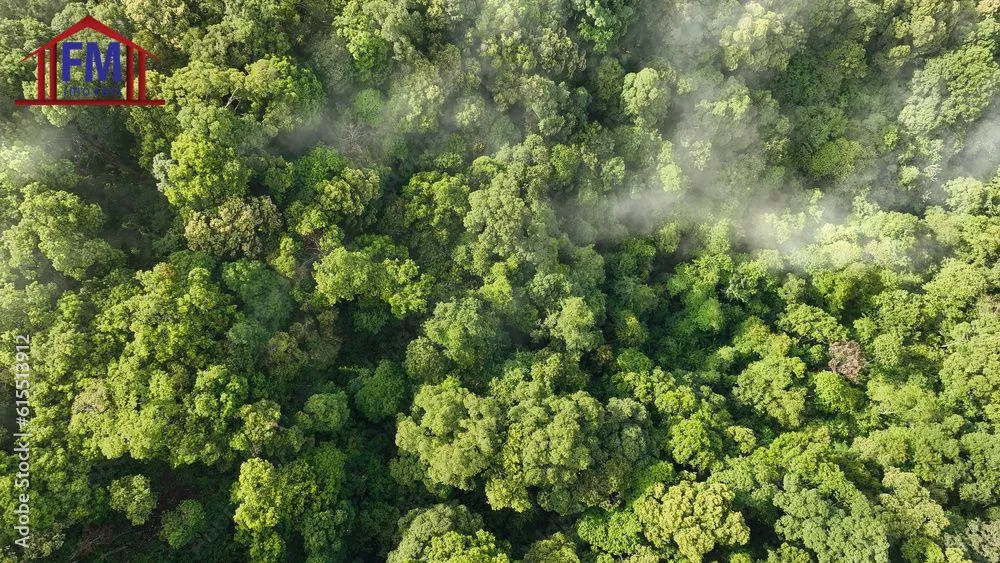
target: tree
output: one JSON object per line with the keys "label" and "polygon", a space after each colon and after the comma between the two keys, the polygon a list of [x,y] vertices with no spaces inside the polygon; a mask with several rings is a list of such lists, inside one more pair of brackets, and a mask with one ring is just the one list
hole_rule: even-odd
{"label": "tree", "polygon": [[223,258],[244,256],[256,258],[262,256],[273,243],[273,237],[281,224],[280,215],[269,197],[247,199],[229,198],[207,211],[195,211],[186,222],[184,233],[192,250],[204,252]]}
{"label": "tree", "polygon": [[563,563],[579,563],[580,559],[577,554],[575,544],[564,533],[558,532],[551,537],[536,541],[531,545],[524,558],[524,563],[540,563],[544,562]]}
{"label": "tree", "polygon": [[269,400],[262,400],[254,403],[244,405],[237,411],[237,416],[242,423],[231,439],[232,448],[239,451],[249,451],[255,456],[260,455],[263,449],[271,445],[277,437],[281,413],[279,405]]}
{"label": "tree", "polygon": [[230,457],[229,438],[234,430],[239,409],[248,400],[247,376],[233,374],[225,365],[209,362],[223,360],[227,330],[232,326],[235,307],[231,298],[216,284],[207,268],[213,265],[204,255],[181,253],[148,271],[137,273],[136,282],[118,286],[108,306],[95,318],[96,338],[109,357],[105,377],[91,382],[90,389],[79,394],[108,399],[83,401],[74,409],[70,426],[75,435],[82,437],[89,450],[111,459],[128,454],[135,459],[149,459],[162,455],[177,465],[200,461],[210,464]]}
{"label": "tree", "polygon": [[965,177],[952,180],[946,183],[944,187],[948,195],[948,207],[957,213],[995,216],[1000,214],[1000,173],[988,183],[984,183],[972,178]]}
{"label": "tree", "polygon": [[482,529],[482,519],[462,505],[438,504],[425,509],[414,509],[400,519],[399,527],[402,531],[402,538],[397,548],[388,554],[388,563],[400,563],[410,561],[510,561],[506,555],[497,552],[492,535]]}
{"label": "tree", "polygon": [[469,209],[468,203],[469,187],[464,177],[434,172],[423,172],[413,175],[402,189],[400,204],[403,209],[401,213],[401,226],[409,236],[411,250],[421,259],[432,264],[435,270],[443,269],[445,261],[450,259],[450,251],[456,242],[457,234],[461,230],[462,219]]}
{"label": "tree", "polygon": [[545,77],[538,75],[532,75],[524,80],[521,86],[521,93],[531,129],[537,130],[540,135],[547,138],[558,138],[566,136],[576,124],[576,115],[578,111],[573,107],[581,97],[579,91],[571,92],[565,83],[557,83]]}
{"label": "tree", "polygon": [[426,306],[426,293],[431,280],[426,274],[421,275],[417,266],[407,255],[406,250],[393,244],[388,237],[370,237],[357,240],[356,250],[340,247],[335,248],[314,265],[317,292],[332,305],[358,297],[377,298],[389,305],[394,315],[401,318],[412,312],[422,311]]}
{"label": "tree", "polygon": [[981,113],[1000,85],[1000,68],[994,60],[989,47],[973,44],[928,60],[924,68],[913,75],[912,94],[899,115],[899,122],[916,135],[932,134],[938,127],[971,122]]}
{"label": "tree", "polygon": [[553,337],[560,340],[570,355],[578,355],[593,349],[601,343],[602,337],[595,327],[595,316],[582,297],[571,297],[563,300],[559,311],[548,316],[544,322]]}
{"label": "tree", "polygon": [[6,13],[0,21],[0,27],[4,41],[4,55],[0,60],[0,76],[4,77],[0,82],[0,115],[7,117],[13,108],[13,100],[21,95],[21,84],[19,78],[26,78],[23,65],[18,64],[20,57],[16,57],[16,53],[27,46],[40,44],[46,36],[47,31],[45,25],[32,17],[15,18],[11,17]]}
{"label": "tree", "polygon": [[250,174],[231,147],[217,144],[206,138],[183,131],[171,144],[169,160],[164,161],[165,174],[159,177],[163,191],[170,203],[176,206],[190,208],[196,211],[215,207],[228,198],[243,196],[246,192]]}
{"label": "tree", "polygon": [[988,560],[992,557],[995,558],[1000,542],[998,542],[1000,527],[997,520],[993,519],[988,520],[975,518],[967,522],[960,534],[954,535],[950,534],[946,535],[949,544],[956,545],[954,549],[958,549],[972,556],[977,556],[983,560]]}
{"label": "tree", "polygon": [[879,518],[890,534],[906,538],[920,536],[935,538],[940,537],[942,532],[949,524],[945,512],[938,503],[931,498],[929,491],[919,484],[919,479],[913,474],[891,469],[883,479],[883,485],[891,489],[892,493],[880,495]]}
{"label": "tree", "polygon": [[[1000,0],[755,0],[640,2],[633,0],[140,0],[69,2],[0,0],[0,386],[12,402],[1,431],[0,560],[201,559],[215,561],[502,561],[587,563],[887,561],[960,563],[996,560],[1000,538],[1000,321],[1000,181],[996,159]],[[163,107],[18,104],[40,96],[34,70],[41,44],[89,14],[146,49],[143,91]],[[79,86],[94,53],[64,42],[72,79]],[[88,29],[67,40],[98,41],[104,65],[108,39]],[[23,434],[30,434],[30,473],[23,464]]]}
{"label": "tree", "polygon": [[479,397],[461,386],[457,380],[450,378],[439,385],[423,385],[414,397],[412,414],[399,421],[396,436],[396,443],[402,451],[415,455],[427,476],[433,482],[464,489],[472,488],[473,480],[491,465],[500,448],[499,421],[499,409],[493,401]]}
{"label": "tree", "polygon": [[426,560],[430,561],[467,562],[478,562],[485,563],[489,562],[508,563],[512,560],[509,556],[497,547],[495,537],[490,533],[479,529],[473,536],[465,535],[452,531],[431,539],[429,547],[426,552]]}
{"label": "tree", "polygon": [[242,83],[250,102],[248,110],[250,114],[256,116],[266,133],[272,135],[310,121],[318,109],[321,93],[320,84],[310,70],[298,67],[288,58],[269,57],[254,61],[246,67],[246,75]]}
{"label": "tree", "polygon": [[377,83],[384,79],[390,67],[390,46],[380,33],[377,16],[372,7],[360,2],[352,1],[346,3],[342,12],[333,20],[337,35],[345,41],[346,49],[351,56],[358,82],[365,84]]}
{"label": "tree", "polygon": [[[205,26],[204,35],[199,41],[191,42],[189,49],[194,57],[219,63],[240,66],[245,63],[273,53],[285,53],[291,48],[289,35],[294,36],[294,29],[297,25],[298,16],[294,9],[294,3],[286,0],[275,2],[250,1],[226,2],[224,14],[216,23]],[[282,32],[287,29],[289,34]]]}
{"label": "tree", "polygon": [[728,510],[734,495],[725,485],[684,481],[669,487],[662,483],[657,483],[643,493],[634,503],[633,508],[644,535],[657,548],[675,545],[681,555],[692,561],[700,562],[705,554],[713,550],[716,545],[742,545],[750,540],[750,532],[740,513]]}
{"label": "tree", "polygon": [[[340,168],[335,153],[329,154],[318,150],[301,166],[306,169],[301,172],[304,193],[289,207],[286,213],[295,232],[305,237],[321,229],[335,228],[339,224],[359,217],[366,211],[367,207],[380,193],[379,177],[375,171],[350,168]],[[333,162],[322,162],[322,160],[333,160]]]}
{"label": "tree", "polygon": [[753,72],[770,69],[784,70],[792,54],[799,46],[804,32],[796,22],[787,22],[783,14],[770,11],[759,2],[749,2],[743,6],[743,12],[737,23],[726,27],[719,42],[723,48],[726,64],[730,70],[735,70],[742,65]]}
{"label": "tree", "polygon": [[[292,526],[296,530],[301,530],[308,555],[319,558],[330,557],[341,549],[339,539],[343,532],[344,516],[338,506],[344,477],[345,455],[339,450],[327,442],[312,449],[288,464],[278,467],[270,462],[257,457],[250,458],[241,465],[237,482],[232,487],[231,496],[236,508],[233,518],[237,525],[237,538],[249,545],[251,558],[257,560],[276,560],[281,558],[288,542],[288,525],[300,521],[304,526]],[[330,526],[322,531],[323,525]]]}
{"label": "tree", "polygon": [[448,92],[442,88],[443,73],[433,65],[419,60],[412,72],[408,73],[404,79],[393,92],[394,111],[399,117],[403,132],[428,133],[436,129],[442,117]]}
{"label": "tree", "polygon": [[888,546],[884,529],[871,512],[871,508],[867,504],[856,502],[848,508],[843,508],[825,499],[823,493],[817,489],[800,487],[794,480],[784,485],[786,490],[775,495],[775,503],[784,513],[775,524],[775,530],[788,540],[799,541],[814,553],[818,561],[827,562],[848,560],[889,561]]}
{"label": "tree", "polygon": [[772,417],[782,425],[793,428],[801,424],[805,408],[806,387],[796,384],[804,378],[806,365],[800,359],[777,356],[769,356],[751,364],[737,376],[737,385],[734,389],[734,396],[762,415]]}
{"label": "tree", "polygon": [[432,316],[425,323],[424,328],[427,338],[432,342],[442,347],[445,356],[461,368],[469,368],[487,358],[493,356],[503,344],[504,340],[499,321],[493,313],[479,299],[467,297],[460,300],[441,303],[436,306]]}
{"label": "tree", "polygon": [[645,555],[649,558],[656,558],[656,554],[643,542],[642,527],[634,511],[628,510],[619,510],[607,512],[595,510],[591,510],[584,514],[577,523],[576,531],[580,538],[594,550],[612,556],[627,554]]}
{"label": "tree", "polygon": [[246,311],[247,315],[269,329],[278,329],[286,324],[292,312],[292,304],[288,295],[289,283],[259,261],[242,260],[226,264],[222,267],[222,277],[224,285],[237,296]]}
{"label": "tree", "polygon": [[404,376],[397,365],[387,360],[383,360],[374,370],[365,370],[348,384],[353,389],[355,405],[369,421],[378,422],[389,417],[398,411],[406,389]]}
{"label": "tree", "polygon": [[30,184],[22,190],[23,198],[17,210],[21,223],[3,233],[5,251],[1,256],[8,255],[7,261],[12,271],[30,271],[38,268],[34,255],[35,249],[50,262],[53,269],[71,278],[79,280],[84,279],[92,268],[99,271],[112,267],[121,262],[122,254],[99,236],[105,216],[98,205],[84,202],[78,195],[58,190],[47,190],[37,184]]}
{"label": "tree", "polygon": [[625,75],[621,97],[624,113],[634,118],[640,127],[655,127],[665,116],[671,100],[672,91],[669,83],[672,73],[651,68],[645,68],[637,73],[630,73]]}
{"label": "tree", "polygon": [[203,528],[205,520],[205,515],[201,504],[193,499],[188,499],[181,502],[175,509],[163,513],[160,537],[174,549],[178,549],[189,543]]}
{"label": "tree", "polygon": [[134,525],[141,525],[146,522],[156,505],[157,499],[150,487],[150,480],[145,475],[135,475],[117,479],[112,482],[109,488],[110,497],[109,501],[111,508],[121,513]]}
{"label": "tree", "polygon": [[997,394],[1000,384],[1000,357],[994,343],[1000,338],[1000,327],[994,318],[974,321],[967,329],[962,338],[954,343],[953,351],[944,359],[940,374],[943,389],[941,399],[957,408],[967,416],[975,418],[983,416],[994,417],[998,407]]}
{"label": "tree", "polygon": [[320,393],[312,395],[307,399],[302,411],[308,419],[312,428],[318,432],[335,432],[341,429],[349,417],[347,398],[343,391],[332,393]]}
{"label": "tree", "polygon": [[585,0],[581,2],[574,2],[574,8],[586,16],[581,19],[578,29],[581,37],[593,42],[595,51],[600,52],[606,51],[616,39],[623,35],[638,13],[631,2],[618,0],[618,1],[605,2],[590,0]]}
{"label": "tree", "polygon": [[237,507],[233,517],[237,525],[251,534],[252,541],[251,556],[260,559],[276,559],[283,550],[283,542],[272,529],[276,526],[289,499],[288,492],[282,489],[277,469],[271,463],[259,458],[252,458],[241,464],[238,482],[234,485],[232,495]]}
{"label": "tree", "polygon": [[605,407],[587,393],[580,391],[569,395],[544,395],[527,398],[510,409],[506,415],[510,423],[506,431],[506,439],[500,452],[498,471],[485,483],[485,491],[492,508],[509,507],[523,513],[535,505],[562,514],[571,514],[600,503],[624,488],[627,468],[645,454],[642,426],[645,411],[636,403],[616,400]]}

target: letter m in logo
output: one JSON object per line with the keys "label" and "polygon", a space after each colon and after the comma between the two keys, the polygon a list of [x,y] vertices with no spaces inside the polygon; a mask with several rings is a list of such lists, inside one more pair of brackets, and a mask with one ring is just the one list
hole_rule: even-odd
{"label": "letter m in logo", "polygon": [[113,80],[117,82],[121,82],[121,64],[120,62],[121,44],[113,41],[108,44],[106,56],[102,59],[99,43],[95,42],[87,42],[86,49],[85,82],[92,82],[95,69],[98,79],[102,81],[106,80],[108,75],[109,69],[111,69],[113,74]]}

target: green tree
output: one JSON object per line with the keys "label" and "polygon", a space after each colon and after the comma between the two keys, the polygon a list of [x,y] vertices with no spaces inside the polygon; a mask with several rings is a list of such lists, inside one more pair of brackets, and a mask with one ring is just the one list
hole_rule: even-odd
{"label": "green tree", "polygon": [[465,489],[472,488],[473,480],[491,465],[500,448],[499,409],[493,401],[479,397],[461,386],[457,380],[450,378],[438,385],[423,385],[414,397],[412,414],[399,421],[396,436],[396,443],[402,451],[415,455],[429,479],[433,482]]}
{"label": "green tree", "polygon": [[163,192],[173,205],[199,210],[215,207],[228,198],[243,196],[246,192],[250,174],[232,147],[217,144],[208,139],[192,133],[183,132],[171,143],[170,158],[165,163],[165,173],[160,179]]}
{"label": "green tree", "polygon": [[16,208],[21,221],[3,233],[3,249],[0,253],[7,263],[10,272],[23,272],[22,276],[35,277],[28,272],[38,272],[37,253],[48,260],[54,270],[79,281],[90,275],[97,275],[121,262],[122,254],[100,237],[104,215],[99,205],[84,202],[78,195],[58,190],[47,190],[37,184],[30,184],[22,190],[23,199]]}
{"label": "green tree", "polygon": [[363,415],[372,422],[378,422],[387,418],[399,411],[399,407],[406,389],[404,375],[397,365],[387,360],[382,360],[374,370],[365,370],[349,384],[354,394],[354,403]]}
{"label": "green tree", "polygon": [[192,213],[185,225],[184,233],[192,250],[204,252],[223,258],[242,256],[251,257],[261,257],[272,245],[273,237],[281,224],[280,215],[269,197],[248,199],[230,198],[203,212],[199,211]]}
{"label": "green tree", "polygon": [[480,363],[482,359],[493,357],[504,342],[504,338],[499,321],[489,308],[476,298],[468,297],[459,300],[441,303],[436,306],[432,316],[425,322],[424,329],[428,339],[443,348],[445,356],[461,368],[468,368]]}
{"label": "green tree", "polygon": [[601,343],[603,339],[595,326],[595,315],[582,297],[571,297],[563,300],[559,311],[548,316],[544,321],[552,336],[562,342],[567,352],[571,355],[577,355],[592,350]]}
{"label": "green tree", "polygon": [[676,545],[679,553],[689,560],[698,562],[718,545],[743,545],[750,540],[750,531],[739,512],[729,510],[734,495],[725,485],[684,481],[669,487],[662,483],[657,483],[645,491],[634,503],[633,508],[644,535],[657,548]]}
{"label": "green tree", "polygon": [[742,65],[752,71],[757,71],[771,69],[784,70],[791,56],[802,41],[803,31],[797,23],[788,21],[783,14],[771,11],[759,2],[749,2],[743,6],[743,12],[735,25],[727,26],[720,40],[723,50],[726,64],[730,70],[735,70]]}
{"label": "green tree", "polygon": [[492,534],[482,530],[482,518],[470,511],[463,505],[438,504],[425,509],[414,509],[400,519],[399,527],[402,532],[402,537],[398,545],[388,556],[389,563],[399,563],[411,561],[510,561],[506,555],[497,551]]}
{"label": "green tree", "polygon": [[426,296],[431,279],[425,274],[420,274],[418,267],[408,256],[406,250],[392,243],[388,237],[371,237],[357,241],[357,250],[340,247],[335,248],[314,265],[318,293],[331,304],[362,297],[380,299],[390,306],[394,315],[401,318],[410,313],[424,310],[426,306]]}
{"label": "green tree", "polygon": [[645,68],[636,73],[629,73],[624,76],[623,88],[621,96],[623,109],[626,115],[633,117],[638,125],[644,127],[655,127],[665,116],[671,100],[672,93],[670,83],[671,73],[651,68]]}
{"label": "green tree", "polygon": [[160,536],[172,549],[178,549],[189,543],[203,528],[205,520],[204,510],[199,502],[193,499],[188,499],[181,502],[175,509],[165,512],[162,517],[162,522],[160,530]]}
{"label": "green tree", "polygon": [[151,490],[149,478],[143,475],[135,475],[117,479],[112,482],[109,488],[110,498],[109,502],[111,508],[119,512],[135,525],[141,525],[146,522],[158,502],[155,495]]}

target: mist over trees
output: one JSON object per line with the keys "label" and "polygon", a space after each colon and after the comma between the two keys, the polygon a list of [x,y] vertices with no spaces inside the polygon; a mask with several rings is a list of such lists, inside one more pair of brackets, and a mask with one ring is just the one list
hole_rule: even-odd
{"label": "mist over trees", "polygon": [[[324,561],[588,563],[1000,562],[1000,0],[212,0],[0,1],[0,371],[3,375],[0,561]],[[28,53],[88,14],[153,52],[147,91],[165,107],[14,107],[37,90]],[[31,337],[31,542],[26,550],[16,544],[15,368],[17,335]]]}

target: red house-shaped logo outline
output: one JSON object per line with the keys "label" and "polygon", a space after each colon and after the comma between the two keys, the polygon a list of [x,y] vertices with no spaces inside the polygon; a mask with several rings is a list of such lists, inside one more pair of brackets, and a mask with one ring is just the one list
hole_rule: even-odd
{"label": "red house-shaped logo outline", "polygon": [[[146,63],[148,56],[157,59],[154,55],[91,16],[88,15],[26,56],[21,61],[37,56],[37,100],[16,100],[15,104],[20,106],[41,105],[114,105],[147,106],[165,105],[165,100],[151,100],[146,98]],[[91,29],[126,46],[126,94],[124,99],[57,99],[57,43],[85,29]],[[138,72],[137,89],[133,86]],[[137,63],[133,60],[137,55]]]}

